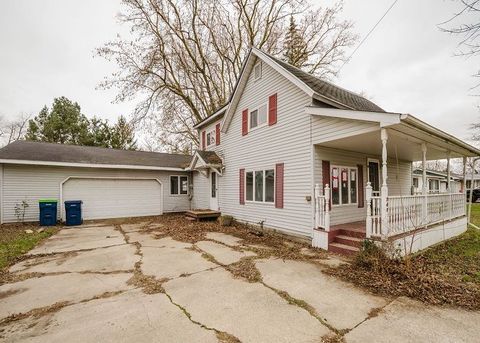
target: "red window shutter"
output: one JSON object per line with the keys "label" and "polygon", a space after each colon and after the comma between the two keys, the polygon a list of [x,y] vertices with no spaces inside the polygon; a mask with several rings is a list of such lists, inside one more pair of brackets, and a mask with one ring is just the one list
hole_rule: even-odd
{"label": "red window shutter", "polygon": [[245,203],[245,169],[240,169],[239,172],[239,203],[242,205],[246,204]]}
{"label": "red window shutter", "polygon": [[242,111],[242,136],[243,136],[247,135],[248,131],[248,109],[246,109]]}
{"label": "red window shutter", "polygon": [[284,206],[284,163],[278,163],[280,164],[276,164],[275,175],[276,173],[275,186],[275,207],[278,208],[283,208]]}
{"label": "red window shutter", "polygon": [[205,150],[206,148],[206,132],[204,131],[202,131],[202,139],[201,137],[202,145],[202,150]]}
{"label": "red window shutter", "polygon": [[[324,189],[326,184],[329,184],[330,186],[330,162],[325,160],[322,160],[322,188]],[[329,206],[331,210],[331,199]]]}
{"label": "red window shutter", "polygon": [[268,119],[268,123],[270,126],[276,124],[277,120],[277,92],[269,97],[269,106]]}
{"label": "red window shutter", "polygon": [[365,194],[364,189],[363,170],[363,166],[361,165],[357,165],[358,171],[357,179],[358,199],[358,208],[363,208],[364,206],[364,196]]}
{"label": "red window shutter", "polygon": [[220,123],[217,123],[216,126],[216,144],[217,146],[220,145]]}

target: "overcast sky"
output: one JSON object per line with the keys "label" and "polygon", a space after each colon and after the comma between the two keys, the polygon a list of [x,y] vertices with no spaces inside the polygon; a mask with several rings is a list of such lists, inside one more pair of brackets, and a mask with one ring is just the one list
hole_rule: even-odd
{"label": "overcast sky", "polygon": [[[89,116],[95,115],[115,121],[119,115],[131,113],[135,103],[112,104],[116,91],[97,90],[97,85],[106,76],[115,70],[115,66],[98,57],[94,57],[94,50],[119,33],[126,33],[128,28],[120,26],[115,17],[120,10],[120,0],[83,1],[47,0],[5,0],[0,2],[0,115],[8,117],[24,112],[35,114],[45,105],[50,105],[54,97],[65,96],[79,103],[83,112]],[[449,0],[400,0],[344,68],[335,83],[357,92],[364,92],[372,100],[388,111],[409,113],[463,139],[469,138],[468,125],[480,117],[478,108],[479,98],[471,96],[469,90],[476,82],[470,75],[478,70],[478,59],[468,59],[453,57],[458,39],[440,31],[436,25],[451,17],[458,7],[456,2]],[[363,38],[392,2],[391,0],[346,0],[343,16],[355,22],[355,29]],[[329,0],[316,3],[330,4],[334,2]]]}

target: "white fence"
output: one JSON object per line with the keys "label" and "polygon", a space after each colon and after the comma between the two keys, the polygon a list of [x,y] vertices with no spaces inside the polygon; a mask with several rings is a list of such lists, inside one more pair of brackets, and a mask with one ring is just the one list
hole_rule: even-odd
{"label": "white fence", "polygon": [[381,203],[381,197],[375,196],[371,196],[371,191],[369,191],[369,185],[367,185],[367,214],[366,225],[367,237],[374,236],[390,236],[415,230],[463,216],[466,214],[466,195],[462,193],[436,194],[404,196],[391,196],[387,197],[385,213],[382,212]]}

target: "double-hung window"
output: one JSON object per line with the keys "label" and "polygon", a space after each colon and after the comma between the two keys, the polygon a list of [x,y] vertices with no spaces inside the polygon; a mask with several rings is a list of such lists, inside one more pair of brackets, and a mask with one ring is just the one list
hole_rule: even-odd
{"label": "double-hung window", "polygon": [[188,193],[188,176],[170,176],[170,194],[173,195],[187,195]]}
{"label": "double-hung window", "polygon": [[330,183],[332,195],[332,205],[340,205],[357,204],[357,183],[362,181],[358,181],[358,172],[357,168],[338,166],[331,166],[331,181]]}
{"label": "double-hung window", "polygon": [[216,131],[214,130],[212,130],[208,132],[207,131],[206,138],[207,147],[211,147],[211,146],[215,145],[216,141],[215,142],[216,136]]}
{"label": "double-hung window", "polygon": [[246,201],[260,202],[274,203],[275,181],[275,173],[273,169],[267,169],[269,170],[247,171],[246,174]]}
{"label": "double-hung window", "polygon": [[249,129],[251,130],[261,126],[266,125],[267,121],[267,104],[264,104],[249,112]]}

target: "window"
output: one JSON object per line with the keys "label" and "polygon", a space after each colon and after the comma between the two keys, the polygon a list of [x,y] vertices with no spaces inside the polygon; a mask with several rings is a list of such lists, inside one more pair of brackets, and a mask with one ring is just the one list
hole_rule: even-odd
{"label": "window", "polygon": [[254,67],[254,80],[257,80],[261,79],[262,75],[262,62],[258,62]]}
{"label": "window", "polygon": [[265,202],[274,203],[275,173],[273,169],[269,170],[253,171],[246,172],[246,201]]}
{"label": "window", "polygon": [[358,196],[357,192],[358,172],[357,168],[344,167],[338,166],[331,166],[331,180],[332,202],[333,205],[341,205],[356,204]]}
{"label": "window", "polygon": [[188,186],[189,188],[188,181],[188,177],[186,176],[170,176],[170,194],[173,195],[187,195],[188,193]]}
{"label": "window", "polygon": [[429,181],[428,179],[429,186],[429,190],[432,192],[438,192],[439,190],[439,180],[434,179],[430,179]]}
{"label": "window", "polygon": [[414,188],[418,188],[419,183],[419,179],[415,177],[414,179],[413,177],[413,186]]}
{"label": "window", "polygon": [[207,132],[206,141],[206,145],[209,147],[213,145],[215,145],[216,131],[214,130]]}
{"label": "window", "polygon": [[258,108],[251,111],[249,117],[249,128],[252,129],[265,125],[267,122],[267,106],[268,105],[264,104],[259,107]]}

